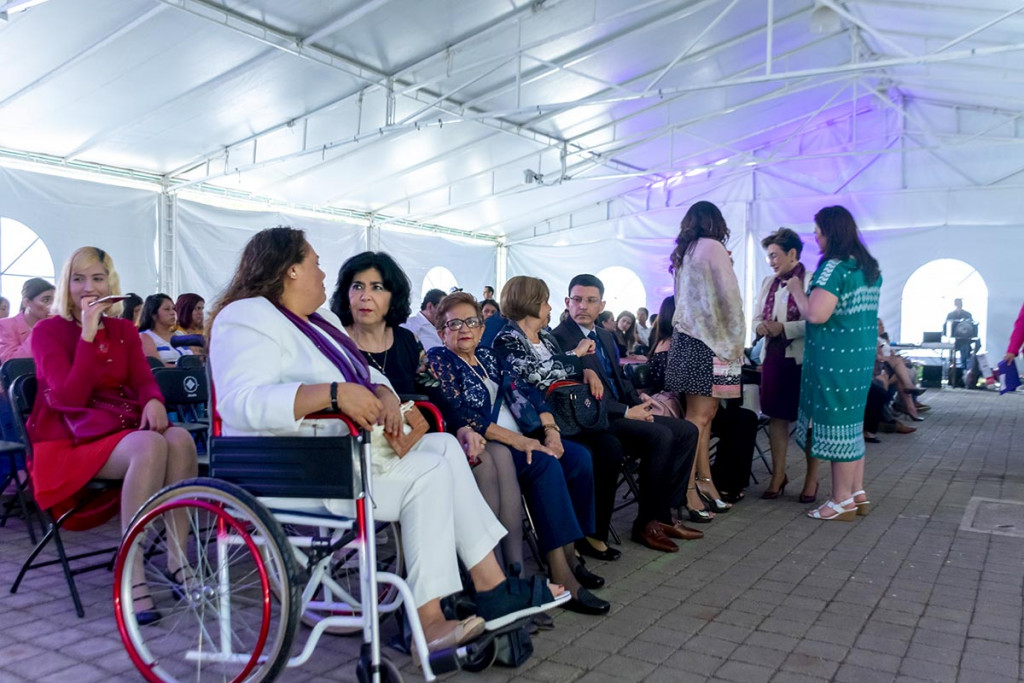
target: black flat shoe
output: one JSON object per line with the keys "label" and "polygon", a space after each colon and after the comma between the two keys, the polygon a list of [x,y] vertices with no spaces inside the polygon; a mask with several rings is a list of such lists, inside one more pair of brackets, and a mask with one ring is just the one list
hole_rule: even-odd
{"label": "black flat shoe", "polygon": [[604,578],[591,572],[586,567],[581,557],[580,562],[573,568],[573,575],[585,589],[594,590],[603,587],[606,583]]}
{"label": "black flat shoe", "polygon": [[597,549],[584,538],[575,542],[575,548],[580,555],[584,555],[596,559],[606,561],[615,561],[621,558],[622,553],[618,550],[609,546],[603,551]]}
{"label": "black flat shoe", "polygon": [[[136,621],[139,626],[148,626],[161,620],[163,615],[155,608],[135,612],[135,617]],[[131,598],[133,603],[151,598],[150,593]],[[135,584],[132,589],[147,586],[144,581],[143,583]]]}
{"label": "black flat shoe", "polygon": [[577,590],[577,595],[565,603],[565,609],[581,614],[592,615],[606,615],[610,610],[610,603],[595,596],[584,587]]}
{"label": "black flat shoe", "polygon": [[878,437],[865,435],[863,440],[867,443],[877,444],[882,442]]}

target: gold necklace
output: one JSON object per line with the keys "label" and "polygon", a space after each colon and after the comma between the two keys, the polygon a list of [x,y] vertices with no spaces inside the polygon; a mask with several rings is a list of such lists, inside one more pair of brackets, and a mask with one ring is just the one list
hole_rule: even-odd
{"label": "gold necklace", "polygon": [[386,374],[384,368],[387,362],[387,357],[389,349],[386,349],[383,353],[383,358],[382,362],[378,362],[374,357],[374,352],[364,351],[365,354],[369,361],[382,373]]}
{"label": "gold necklace", "polygon": [[[355,340],[357,347],[364,353],[367,358],[381,373],[386,374],[384,369],[387,363],[387,357],[391,347],[386,348],[383,352],[383,359],[379,363],[374,356],[375,353],[379,354],[382,352],[373,352],[363,348],[355,334],[349,334]],[[387,342],[387,330],[385,327],[385,345]],[[353,332],[357,329],[353,327]],[[392,341],[392,346],[395,344]]]}

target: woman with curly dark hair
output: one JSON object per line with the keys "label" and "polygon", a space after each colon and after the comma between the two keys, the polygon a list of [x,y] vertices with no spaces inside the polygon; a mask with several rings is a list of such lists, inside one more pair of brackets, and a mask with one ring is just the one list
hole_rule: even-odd
{"label": "woman with curly dark hair", "polygon": [[422,349],[414,334],[401,326],[410,316],[411,286],[408,276],[387,253],[366,251],[350,258],[340,267],[336,287],[330,301],[330,308],[340,319],[346,331],[356,344],[370,365],[386,375],[398,394],[416,394],[415,378],[421,363]]}
{"label": "woman with curly dark hair", "polygon": [[672,320],[674,331],[669,354],[665,389],[685,394],[687,419],[698,427],[700,434],[696,459],[694,488],[709,510],[690,510],[693,519],[714,512],[726,512],[731,506],[723,501],[712,479],[709,460],[710,426],[722,398],[738,398],[740,394],[740,368],[745,338],[745,326],[740,289],[726,245],[730,233],[721,211],[713,203],[701,201],[692,205],[682,220],[669,270],[674,274],[676,310]]}

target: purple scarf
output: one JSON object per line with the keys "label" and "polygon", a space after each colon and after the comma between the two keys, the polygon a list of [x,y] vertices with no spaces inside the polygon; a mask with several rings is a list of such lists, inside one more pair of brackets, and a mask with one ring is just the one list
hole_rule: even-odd
{"label": "purple scarf", "polygon": [[[376,388],[369,380],[369,368],[367,362],[353,341],[346,335],[317,313],[310,314],[308,321],[282,306],[275,303],[279,311],[299,329],[314,345],[326,357],[340,370],[346,382],[354,382],[372,391]],[[338,344],[341,348],[335,347],[313,328],[314,325],[319,328]]]}
{"label": "purple scarf", "polygon": [[[771,322],[772,318],[776,294],[781,286],[783,281],[795,276],[802,282],[805,276],[806,270],[803,264],[799,262],[789,273],[780,275],[775,277],[769,288],[762,313],[762,320]],[[791,296],[788,302],[786,320],[781,322],[791,322],[800,320],[800,313],[793,298]]]}

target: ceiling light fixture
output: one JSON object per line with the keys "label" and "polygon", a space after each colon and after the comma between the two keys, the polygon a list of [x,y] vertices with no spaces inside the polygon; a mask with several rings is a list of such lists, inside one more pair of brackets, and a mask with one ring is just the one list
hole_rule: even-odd
{"label": "ceiling light fixture", "polygon": [[820,3],[816,0],[814,8],[810,16],[810,31],[815,34],[820,35],[830,34],[839,32],[842,28],[840,15],[830,7]]}

